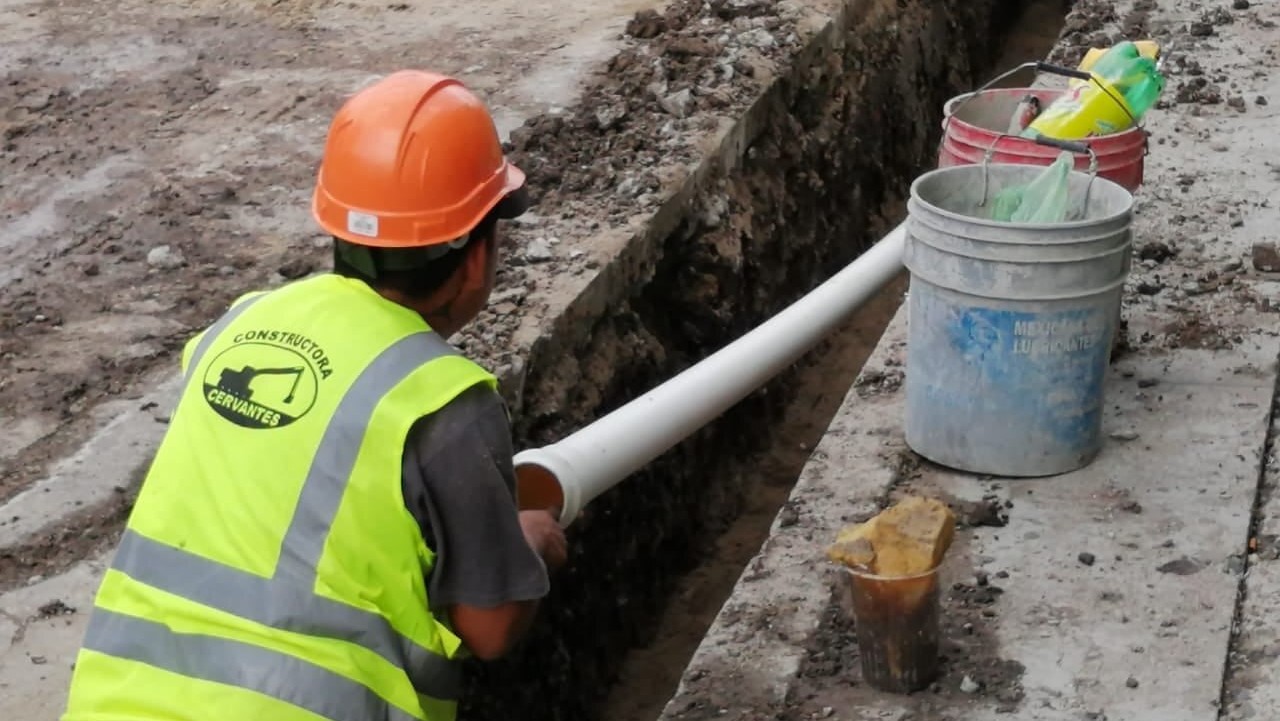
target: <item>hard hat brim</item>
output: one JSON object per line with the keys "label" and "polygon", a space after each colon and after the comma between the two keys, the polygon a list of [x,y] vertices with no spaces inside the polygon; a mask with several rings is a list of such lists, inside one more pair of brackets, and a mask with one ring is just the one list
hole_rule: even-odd
{"label": "hard hat brim", "polygon": [[493,208],[493,213],[501,220],[509,220],[523,216],[532,204],[532,200],[529,196],[529,187],[525,186],[525,172],[508,161],[507,166],[507,187],[512,189]]}

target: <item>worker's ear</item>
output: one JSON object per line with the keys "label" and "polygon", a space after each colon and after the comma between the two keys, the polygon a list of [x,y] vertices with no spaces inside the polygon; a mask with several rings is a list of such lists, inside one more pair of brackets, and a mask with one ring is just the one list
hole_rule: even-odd
{"label": "worker's ear", "polygon": [[463,275],[459,294],[487,294],[493,281],[493,275],[496,265],[496,250],[495,233],[491,231],[484,238],[478,238],[467,246],[467,255],[461,268]]}

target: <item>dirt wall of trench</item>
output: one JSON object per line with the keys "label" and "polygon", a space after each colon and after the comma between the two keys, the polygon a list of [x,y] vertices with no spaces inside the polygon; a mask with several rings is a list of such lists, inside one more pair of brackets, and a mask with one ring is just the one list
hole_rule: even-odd
{"label": "dirt wall of trench", "polygon": [[[910,180],[934,163],[940,109],[946,99],[979,83],[1019,3],[1013,0],[871,0],[851,3],[778,70],[776,79],[725,140],[739,145],[714,157],[685,198],[672,200],[600,276],[615,275],[612,298],[572,317],[574,327],[534,345],[516,405],[519,447],[554,441],[686,368],[782,309],[858,255],[896,222]],[[792,378],[787,373],[595,503],[572,531],[573,565],[557,577],[537,628],[512,659],[471,668],[464,719],[592,719],[626,651],[649,638],[676,577],[689,569],[739,508],[741,480],[723,463],[765,443]],[[619,167],[647,145],[631,133],[630,146],[620,148],[598,105],[587,102],[569,117],[537,118],[515,135],[515,155],[536,186],[587,191],[595,181],[576,160],[607,157]],[[771,16],[771,4],[676,2],[664,16],[637,17],[631,32],[648,38],[662,58],[674,47],[696,47],[700,16],[744,9],[754,17]],[[648,103],[645,51],[632,49],[611,63],[612,81],[635,90],[628,103]],[[675,72],[696,75],[715,58],[688,52]],[[554,189],[545,195],[539,212],[554,213],[571,205]]]}

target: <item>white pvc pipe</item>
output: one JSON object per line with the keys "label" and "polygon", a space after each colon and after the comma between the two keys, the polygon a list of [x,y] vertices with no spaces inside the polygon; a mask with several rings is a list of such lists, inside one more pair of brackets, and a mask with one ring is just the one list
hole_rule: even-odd
{"label": "white pvc pipe", "polygon": [[778,374],[839,326],[902,269],[906,226],[902,224],[830,279],[758,327],[677,376],[556,443],[518,453],[514,459],[524,507],[553,499],[557,489],[548,486],[554,480],[561,498],[561,525],[567,527],[592,500],[683,440]]}

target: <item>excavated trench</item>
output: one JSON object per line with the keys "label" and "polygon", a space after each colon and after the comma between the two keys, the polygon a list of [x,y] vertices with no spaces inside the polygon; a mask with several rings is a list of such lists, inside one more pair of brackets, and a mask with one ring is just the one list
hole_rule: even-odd
{"label": "excavated trench", "polygon": [[[691,208],[663,240],[652,270],[597,317],[575,346],[537,351],[529,362],[515,424],[518,446],[545,444],[615,408],[691,365],[782,309],[860,254],[902,218],[905,191],[914,177],[934,164],[941,108],[946,100],[983,82],[995,68],[1043,57],[1057,35],[1068,5],[1060,0],[873,0],[850,3],[840,15],[835,42],[805,49],[771,87],[759,128],[734,169],[710,172]],[[829,341],[713,423],[597,501],[571,531],[572,565],[556,577],[540,621],[520,650],[509,660],[471,667],[463,719],[639,721],[656,717],[743,565],[758,548],[797,474],[901,298],[901,277]],[[694,17],[712,4],[676,2],[667,12]]]}

